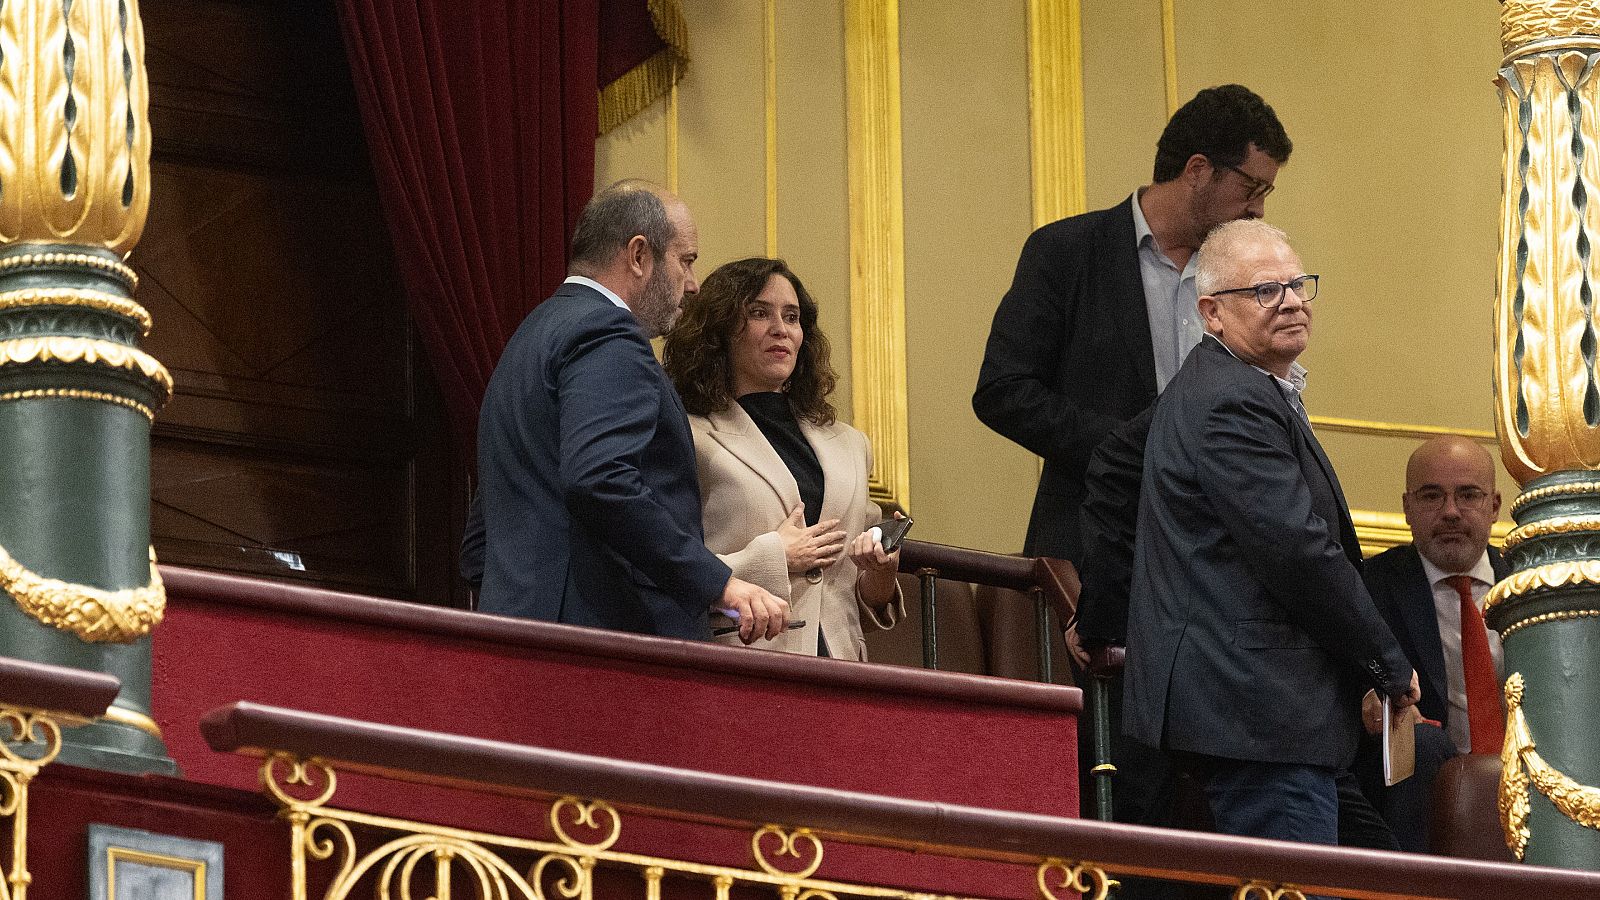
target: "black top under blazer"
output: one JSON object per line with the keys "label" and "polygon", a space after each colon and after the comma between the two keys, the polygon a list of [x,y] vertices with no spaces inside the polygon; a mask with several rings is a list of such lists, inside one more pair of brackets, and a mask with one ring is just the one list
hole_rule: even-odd
{"label": "black top under blazer", "polygon": [[685,411],[633,315],[588,286],[568,283],[526,317],[509,342],[492,377],[480,412],[479,443],[480,494],[486,541],[480,611],[681,638],[710,639],[709,610],[732,574],[704,545],[693,442]]}
{"label": "black top under blazer", "polygon": [[1361,582],[1359,545],[1336,475],[1307,424],[1273,377],[1237,359],[1209,335],[1191,353],[1158,402],[1146,449],[1128,627],[1124,718],[1127,734],[1152,746],[1241,760],[1346,767],[1353,758],[1361,732],[1360,699],[1368,687],[1399,697],[1410,686],[1411,667]]}
{"label": "black top under blazer", "polygon": [[1130,199],[1114,207],[1057,221],[1035,230],[1022,248],[1012,285],[996,309],[972,403],[976,416],[993,430],[1044,458],[1023,552],[1082,562],[1078,513],[1084,494],[1084,474],[1093,449],[1112,429],[1153,403],[1157,395],[1153,350]]}
{"label": "black top under blazer", "polygon": [[[1421,714],[1448,727],[1449,693],[1442,641],[1432,586],[1427,579],[1420,554],[1412,543],[1391,548],[1365,562],[1364,579],[1377,608],[1392,630],[1419,677],[1421,696],[1418,705]],[[1487,550],[1496,580],[1505,578],[1510,570],[1500,553],[1491,547]]]}

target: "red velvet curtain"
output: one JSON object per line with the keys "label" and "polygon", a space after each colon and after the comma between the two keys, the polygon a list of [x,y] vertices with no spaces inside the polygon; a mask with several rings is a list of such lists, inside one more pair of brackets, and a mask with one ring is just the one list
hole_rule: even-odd
{"label": "red velvet curtain", "polygon": [[523,317],[564,278],[567,246],[576,218],[593,190],[598,80],[598,0],[339,0],[340,16],[351,70],[398,264],[424,345],[441,389],[461,459],[475,459],[477,409],[504,344]]}

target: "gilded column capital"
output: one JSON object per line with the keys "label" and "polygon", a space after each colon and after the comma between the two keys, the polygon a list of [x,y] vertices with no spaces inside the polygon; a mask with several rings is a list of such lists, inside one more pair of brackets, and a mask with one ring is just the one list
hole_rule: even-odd
{"label": "gilded column capital", "polygon": [[1501,24],[1503,50],[1508,56],[1517,48],[1539,41],[1576,36],[1600,36],[1600,9],[1590,0],[1502,0]]}

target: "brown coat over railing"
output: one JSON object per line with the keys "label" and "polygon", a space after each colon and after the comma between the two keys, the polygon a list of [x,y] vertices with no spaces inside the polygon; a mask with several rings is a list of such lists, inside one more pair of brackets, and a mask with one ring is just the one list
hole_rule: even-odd
{"label": "brown coat over railing", "polygon": [[433,784],[492,789],[513,796],[601,798],[623,808],[644,809],[669,818],[725,823],[766,824],[781,809],[786,823],[848,838],[854,843],[915,849],[968,858],[1033,863],[1049,858],[1091,859],[1109,871],[1221,884],[1293,883],[1305,890],[1368,898],[1429,897],[1487,897],[1590,898],[1600,893],[1600,874],[1221,836],[982,809],[725,776],[375,724],[239,702],[207,713],[200,727],[215,750],[254,753],[281,751],[304,758],[319,758],[344,769]]}

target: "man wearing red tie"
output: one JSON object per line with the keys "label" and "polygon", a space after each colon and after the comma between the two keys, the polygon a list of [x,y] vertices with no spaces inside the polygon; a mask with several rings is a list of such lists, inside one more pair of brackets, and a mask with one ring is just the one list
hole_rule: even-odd
{"label": "man wearing red tie", "polygon": [[[1385,790],[1377,777],[1375,802],[1388,820],[1403,850],[1426,852],[1433,778],[1441,763],[1458,753],[1499,754],[1504,735],[1504,712],[1501,704],[1502,660],[1499,636],[1483,624],[1482,606],[1490,587],[1507,572],[1499,553],[1487,545],[1490,528],[1498,516],[1501,500],[1495,486],[1493,458],[1483,447],[1464,437],[1450,435],[1433,438],[1418,447],[1408,461],[1403,507],[1413,538],[1412,544],[1393,548],[1368,561],[1363,572],[1369,591],[1419,675],[1422,695],[1417,708],[1427,721],[1416,726],[1417,765],[1413,777]],[[1381,724],[1369,708],[1366,727],[1373,732]]]}

